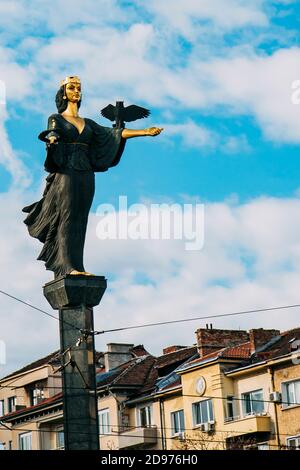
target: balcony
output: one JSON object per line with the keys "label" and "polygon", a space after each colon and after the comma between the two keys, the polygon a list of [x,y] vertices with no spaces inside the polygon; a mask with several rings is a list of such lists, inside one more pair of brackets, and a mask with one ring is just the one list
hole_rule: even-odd
{"label": "balcony", "polygon": [[266,414],[262,413],[260,414],[255,414],[247,415],[242,417],[236,416],[229,420],[228,417],[225,421],[224,426],[224,431],[229,433],[233,436],[238,436],[246,434],[255,433],[265,433],[271,431],[271,418]]}
{"label": "balcony", "polygon": [[157,441],[157,427],[136,427],[138,428],[129,429],[124,432],[119,434],[119,449],[127,449],[135,447],[146,447],[151,445],[155,445]]}

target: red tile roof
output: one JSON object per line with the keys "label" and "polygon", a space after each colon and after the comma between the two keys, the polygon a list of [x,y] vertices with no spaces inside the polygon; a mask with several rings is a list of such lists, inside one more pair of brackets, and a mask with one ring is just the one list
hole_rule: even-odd
{"label": "red tile roof", "polygon": [[276,338],[272,342],[272,340],[268,343],[266,343],[266,347],[261,351],[257,352],[256,356],[259,359],[269,359],[278,357],[286,355],[292,352],[292,343],[295,341],[300,340],[300,328],[297,328],[283,332]]}
{"label": "red tile roof", "polygon": [[[5,380],[12,377],[32,370],[48,364],[50,363],[50,361],[54,359],[56,355],[58,355],[60,351],[58,350],[56,351],[51,353],[33,362],[28,364],[20,369],[17,370],[2,378],[0,378],[0,381]],[[96,351],[95,355],[97,364],[101,359],[102,359],[104,355],[103,352],[98,352]],[[59,357],[57,361],[58,363],[59,361]]]}
{"label": "red tile roof", "polygon": [[233,346],[225,349],[221,351],[219,357],[229,358],[248,359],[250,359],[249,358],[251,354],[251,346],[250,341],[245,343],[244,343],[237,346]]}
{"label": "red tile roof", "polygon": [[211,359],[211,360],[221,358],[227,359],[225,358],[232,359],[245,360],[250,358],[251,352],[250,346],[250,342],[246,342],[237,346],[233,346],[225,348],[221,348],[218,350],[205,355],[201,357],[196,358],[190,361],[186,364],[186,368],[203,363]]}
{"label": "red tile roof", "polygon": [[190,357],[196,354],[197,352],[197,347],[195,346],[190,346],[178,350],[174,352],[167,353],[157,358],[156,367],[158,369],[165,368],[166,366],[170,366],[179,362],[183,362]]}
{"label": "red tile roof", "polygon": [[24,373],[42,366],[48,364],[50,360],[54,358],[59,352],[60,351],[56,351],[27,365],[22,368],[17,370],[2,378],[0,380],[3,380],[11,377],[17,375]]}
{"label": "red tile roof", "polygon": [[63,396],[62,392],[56,394],[51,397],[45,399],[36,405],[30,406],[31,407],[26,407],[16,411],[7,414],[2,417],[1,416],[1,420],[5,421],[11,418],[17,417],[19,415],[26,413],[30,413],[30,412],[38,410],[39,408],[43,408],[45,405],[49,405],[53,404],[62,400],[62,396]]}
{"label": "red tile roof", "polygon": [[140,356],[150,355],[150,354],[144,347],[144,345],[137,345],[130,349],[130,351],[133,355],[137,357]]}

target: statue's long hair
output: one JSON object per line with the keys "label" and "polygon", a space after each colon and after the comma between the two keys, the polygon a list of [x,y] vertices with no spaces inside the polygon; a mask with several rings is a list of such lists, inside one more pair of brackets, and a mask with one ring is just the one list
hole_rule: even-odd
{"label": "statue's long hair", "polygon": [[[56,94],[56,96],[55,100],[58,112],[58,113],[62,113],[67,108],[68,104],[68,99],[65,99],[62,97],[66,96],[65,93],[65,87],[64,85],[60,87]],[[77,105],[79,110],[81,104],[81,100],[80,100]]]}

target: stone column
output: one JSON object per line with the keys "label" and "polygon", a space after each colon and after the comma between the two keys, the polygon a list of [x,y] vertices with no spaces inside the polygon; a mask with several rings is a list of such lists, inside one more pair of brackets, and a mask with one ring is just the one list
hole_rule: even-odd
{"label": "stone column", "polygon": [[80,344],[76,345],[81,334],[79,330],[94,331],[93,307],[99,304],[107,286],[106,279],[102,276],[80,276],[68,275],[49,282],[43,287],[44,295],[53,309],[59,310],[60,326],[60,341],[61,353],[71,347],[70,352],[65,354],[64,363],[71,362],[62,370],[65,450],[99,450],[99,438],[97,405],[95,355],[94,335],[90,335]]}

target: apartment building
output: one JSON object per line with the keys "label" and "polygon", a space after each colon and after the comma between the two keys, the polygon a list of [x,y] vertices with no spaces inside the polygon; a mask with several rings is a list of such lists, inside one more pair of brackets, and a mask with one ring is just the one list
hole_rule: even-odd
{"label": "apartment building", "polygon": [[[216,329],[206,327],[196,331],[196,344],[191,346],[172,346],[165,348],[161,356],[155,357],[146,351],[142,345],[109,343],[105,353],[97,353],[96,359],[100,448],[104,450],[131,449],[173,449],[218,450],[235,449],[276,450],[300,448],[300,328],[281,333],[277,330],[253,329],[249,331]],[[61,382],[57,353],[53,353],[0,380],[0,441],[5,449],[63,449],[63,420]]]}

